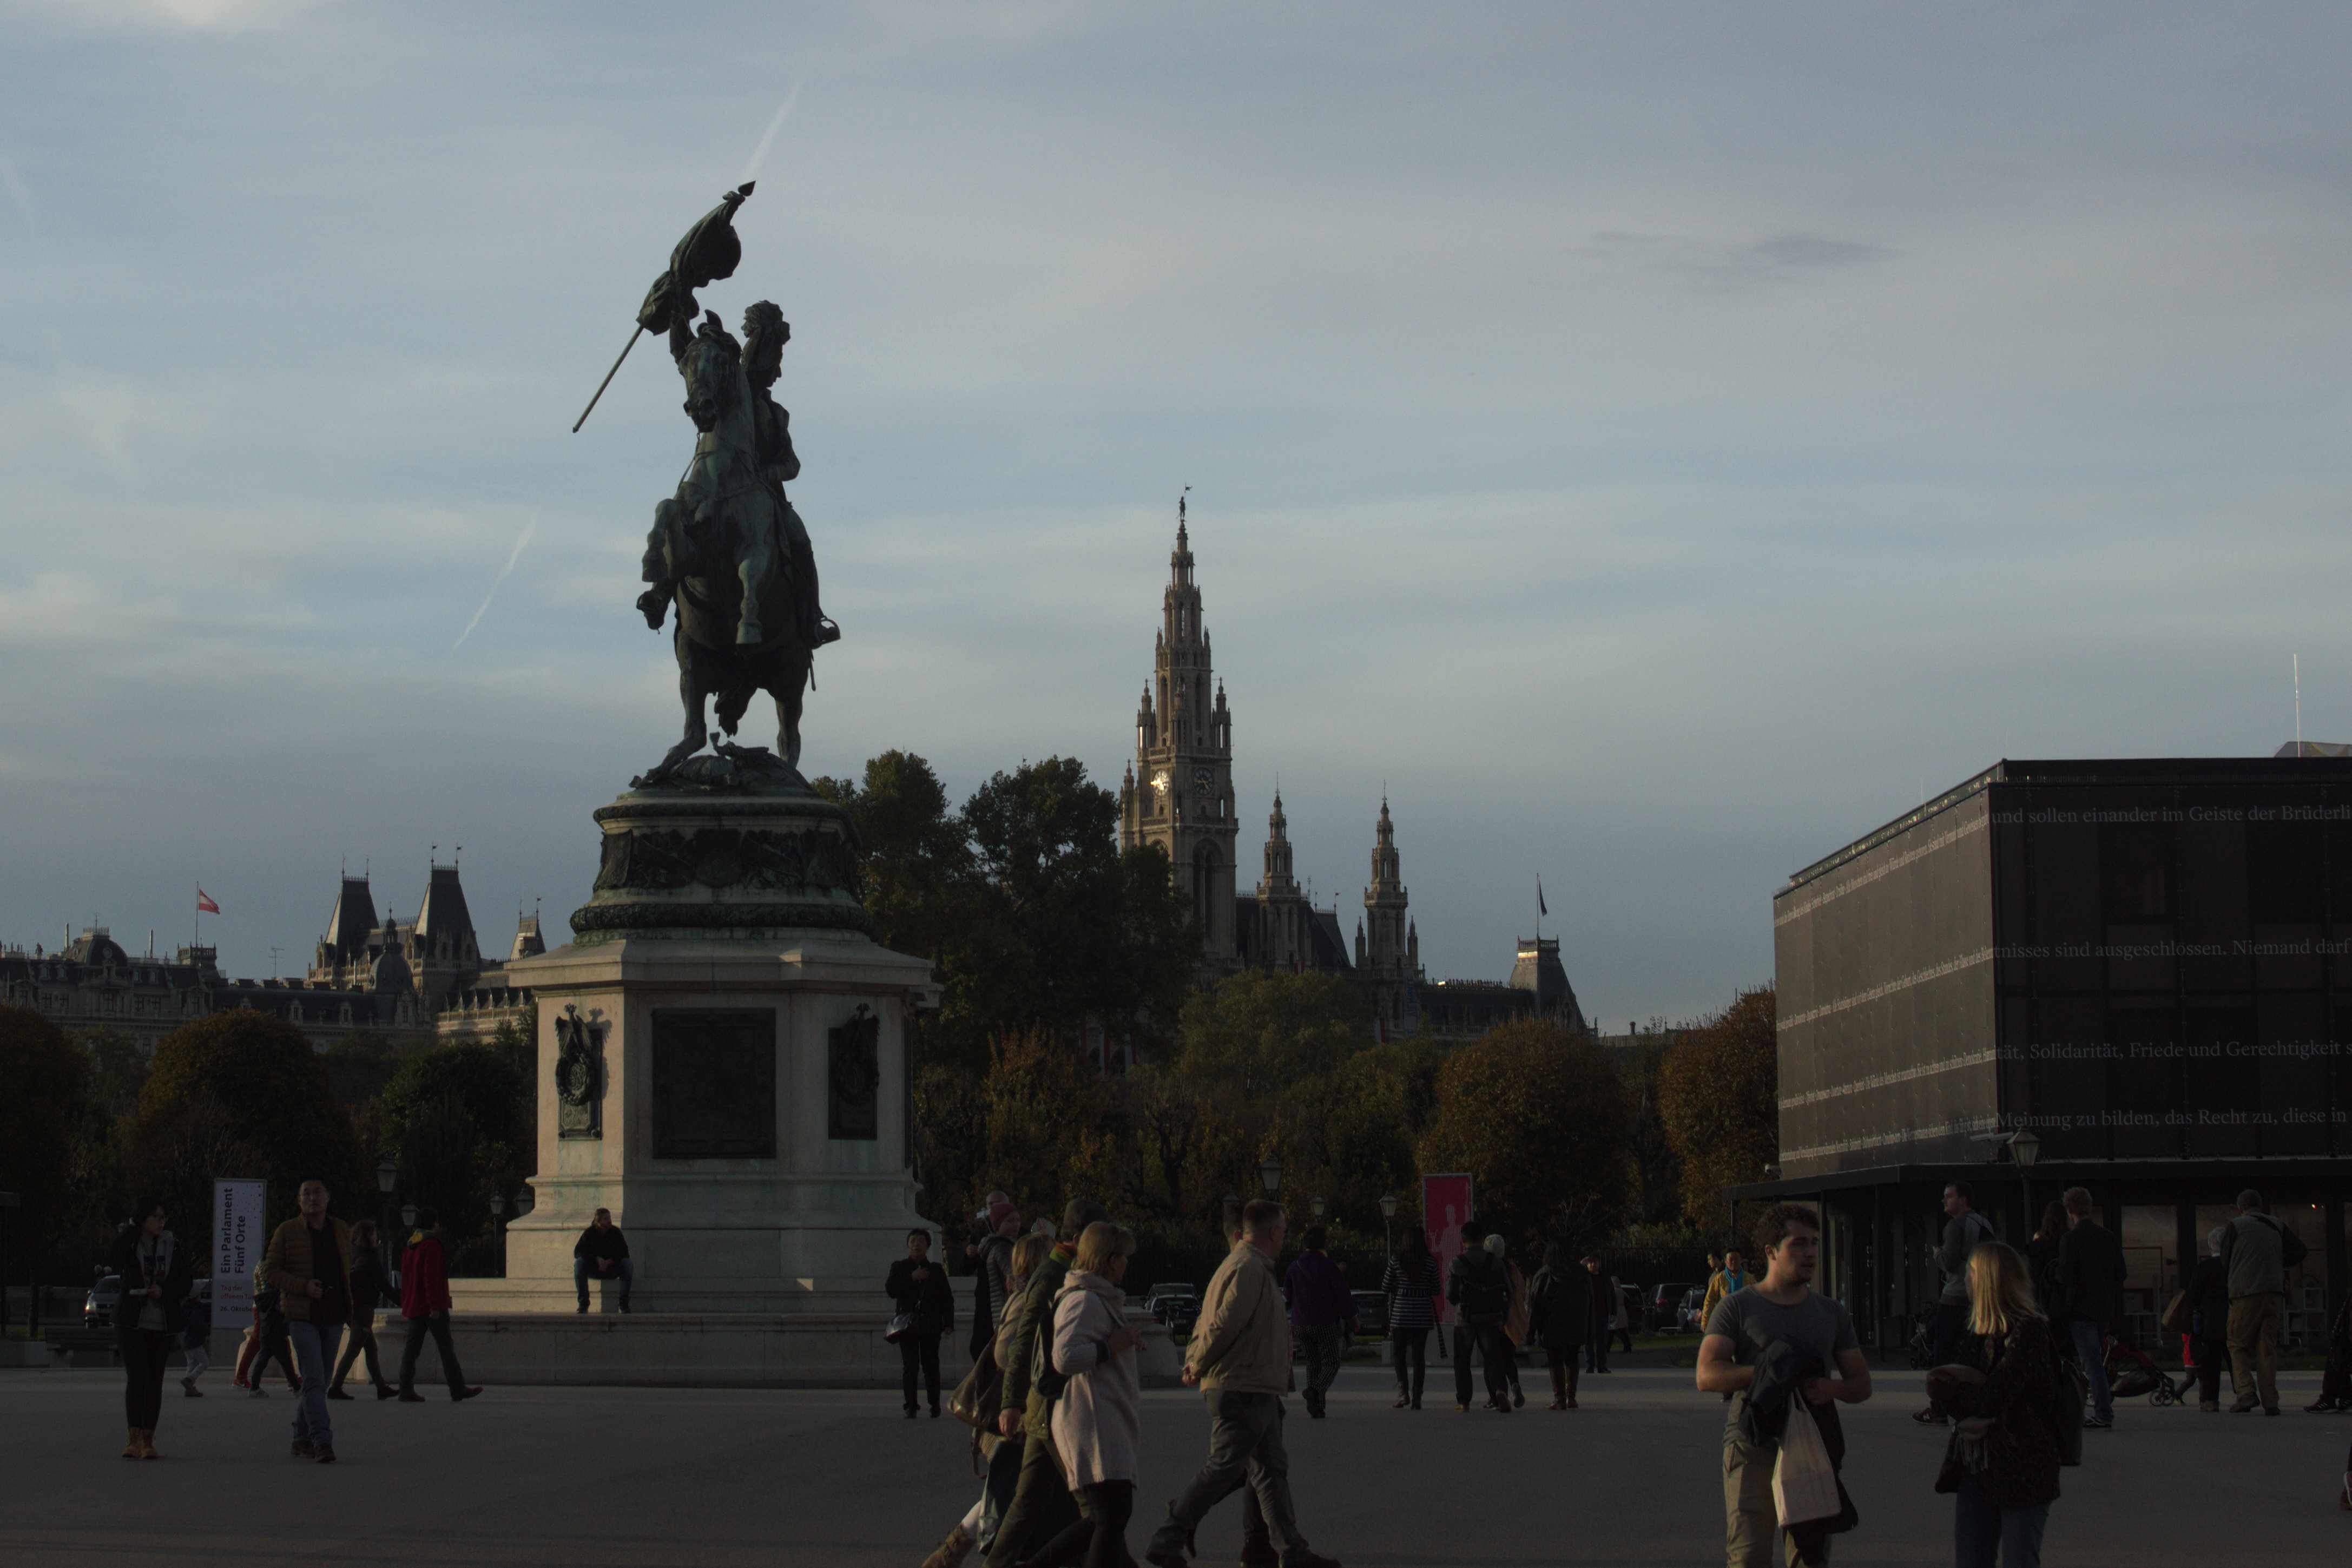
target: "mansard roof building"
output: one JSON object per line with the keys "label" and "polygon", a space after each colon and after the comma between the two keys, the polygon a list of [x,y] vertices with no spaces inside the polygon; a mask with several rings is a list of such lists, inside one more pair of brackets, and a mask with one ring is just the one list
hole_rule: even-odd
{"label": "mansard roof building", "polygon": [[1199,979],[1206,985],[1246,967],[1345,973],[1365,992],[1380,1038],[1427,1034],[1470,1038],[1508,1017],[1540,1016],[1586,1026],[1553,938],[1521,942],[1508,982],[1430,981],[1424,977],[1389,802],[1384,793],[1374,829],[1370,877],[1351,953],[1336,909],[1317,909],[1297,882],[1281,793],[1273,795],[1261,874],[1254,892],[1238,891],[1233,718],[1223,684],[1215,675],[1182,500],[1152,667],[1136,715],[1136,755],[1119,787],[1121,848],[1154,846],[1168,855],[1178,890],[1191,902],[1203,936]]}

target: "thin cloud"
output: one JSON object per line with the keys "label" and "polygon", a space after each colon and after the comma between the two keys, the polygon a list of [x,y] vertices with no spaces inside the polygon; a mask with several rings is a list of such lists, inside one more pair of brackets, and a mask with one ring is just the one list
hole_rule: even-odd
{"label": "thin cloud", "polygon": [[536,520],[527,523],[517,540],[505,564],[490,584],[482,602],[453,645],[453,651],[463,645],[480,623],[495,596],[498,588],[511,574],[535,532]]}
{"label": "thin cloud", "polygon": [[0,187],[5,187],[22,217],[28,234],[37,238],[40,233],[40,226],[29,190],[23,182],[13,162],[4,154],[0,154]]}

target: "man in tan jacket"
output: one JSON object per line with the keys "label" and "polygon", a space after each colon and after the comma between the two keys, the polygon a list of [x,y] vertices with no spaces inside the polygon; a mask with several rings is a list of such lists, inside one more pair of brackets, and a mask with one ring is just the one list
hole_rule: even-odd
{"label": "man in tan jacket", "polygon": [[1290,1327],[1272,1262],[1282,1251],[1287,1225],[1281,1205],[1263,1199],[1247,1205],[1243,1212],[1244,1236],[1212,1279],[1187,1352],[1183,1380],[1202,1388],[1213,1423],[1208,1460],[1182,1496],[1171,1502],[1168,1518],[1152,1538],[1145,1556],[1157,1568],[1186,1568],[1186,1547],[1200,1520],[1223,1499],[1246,1483],[1255,1494],[1285,1568],[1339,1568],[1336,1561],[1314,1554],[1296,1523],[1283,1435],[1284,1394],[1292,1386]]}
{"label": "man in tan jacket", "polygon": [[268,1241],[263,1265],[264,1280],[278,1288],[301,1385],[292,1429],[292,1455],[321,1463],[335,1463],[327,1402],[329,1382],[351,1306],[348,1271],[352,1252],[351,1225],[328,1215],[329,1191],[321,1181],[314,1179],[303,1182],[298,1191],[298,1215],[278,1226]]}

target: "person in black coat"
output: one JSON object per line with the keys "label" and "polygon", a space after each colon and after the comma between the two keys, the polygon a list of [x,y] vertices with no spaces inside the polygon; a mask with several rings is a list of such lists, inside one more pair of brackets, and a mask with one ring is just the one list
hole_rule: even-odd
{"label": "person in black coat", "polygon": [[109,1265],[121,1284],[115,1310],[115,1324],[125,1376],[125,1410],[129,1437],[121,1457],[146,1460],[159,1458],[152,1442],[161,1405],[161,1388],[170,1348],[184,1326],[183,1305],[190,1291],[193,1271],[190,1258],[165,1226],[167,1215],[160,1198],[142,1198],[111,1246]]}
{"label": "person in black coat", "polygon": [[2196,1263],[2184,1288],[2189,1335],[2196,1368],[2200,1412],[2219,1411],[2220,1375],[2227,1361],[2226,1328],[2229,1304],[2226,1267],[2219,1254],[2226,1233],[2224,1226],[2216,1226],[2207,1235],[2208,1253]]}
{"label": "person in black coat", "polygon": [[327,1396],[332,1400],[353,1397],[342,1392],[344,1380],[363,1352],[368,1376],[379,1400],[394,1397],[397,1390],[383,1377],[374,1325],[378,1308],[387,1293],[387,1279],[384,1272],[377,1226],[373,1221],[362,1220],[352,1227],[353,1254],[347,1273],[350,1301],[349,1337],[331,1378]]}
{"label": "person in black coat", "polygon": [[1529,1287],[1530,1324],[1543,1343],[1554,1397],[1550,1408],[1556,1411],[1578,1409],[1579,1353],[1590,1331],[1593,1303],[1589,1274],[1556,1243],[1546,1247],[1541,1266]]}
{"label": "person in black coat", "polygon": [[904,1413],[910,1419],[918,1414],[917,1385],[919,1367],[924,1379],[931,1416],[941,1415],[940,1342],[954,1327],[955,1300],[944,1268],[928,1258],[931,1238],[928,1230],[917,1229],[908,1235],[908,1257],[894,1263],[884,1286],[898,1313],[910,1320],[903,1331],[893,1331],[902,1357]]}
{"label": "person in black coat", "polygon": [[2119,1323],[2123,1308],[2123,1287],[2127,1271],[2119,1239],[2091,1217],[2093,1204],[2087,1188],[2068,1188],[2063,1198],[2071,1226],[2060,1243],[2056,1272],[2057,1286],[2069,1318],[2073,1343],[2089,1381],[2093,1409],[2084,1425],[2102,1428],[2112,1426],[2112,1395],[2103,1360],[2104,1339]]}

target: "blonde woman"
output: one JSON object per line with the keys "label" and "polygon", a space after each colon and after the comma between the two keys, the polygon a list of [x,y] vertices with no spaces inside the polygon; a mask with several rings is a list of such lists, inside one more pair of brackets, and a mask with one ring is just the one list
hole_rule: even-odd
{"label": "blonde woman", "polygon": [[[976,1550],[984,1556],[994,1538],[1017,1482],[1024,1444],[1021,1432],[1003,1437],[991,1424],[975,1431],[974,1443],[984,1467],[982,1497],[923,1564],[921,1568],[957,1568]],[[1034,1234],[1022,1237],[1012,1247],[1008,1268],[1007,1302],[1017,1298],[1024,1284],[1052,1247],[1046,1237]],[[1009,1337],[1027,1325],[1013,1322],[1008,1311],[987,1344],[1001,1368]]]}
{"label": "blonde woman", "polygon": [[1124,1535],[1133,1510],[1139,1433],[1139,1331],[1127,1326],[1123,1280],[1136,1238],[1124,1228],[1100,1220],[1087,1226],[1055,1305],[1052,1365],[1069,1381],[1053,1407],[1052,1436],[1083,1517],[1029,1560],[1033,1566],[1073,1563],[1083,1541],[1086,1568],[1123,1568],[1129,1562]]}
{"label": "blonde woman", "polygon": [[1955,1495],[1955,1542],[1957,1568],[2037,1568],[2050,1505],[2059,1495],[2059,1458],[2053,1416],[2059,1399],[2074,1397],[2060,1378],[2054,1336],[2035,1301],[2029,1267],[2022,1256],[2006,1244],[1992,1241],[1974,1247],[1967,1263],[1969,1310],[1958,1363],[1932,1370],[1928,1385],[1936,1407],[1957,1422],[1935,1489]]}

